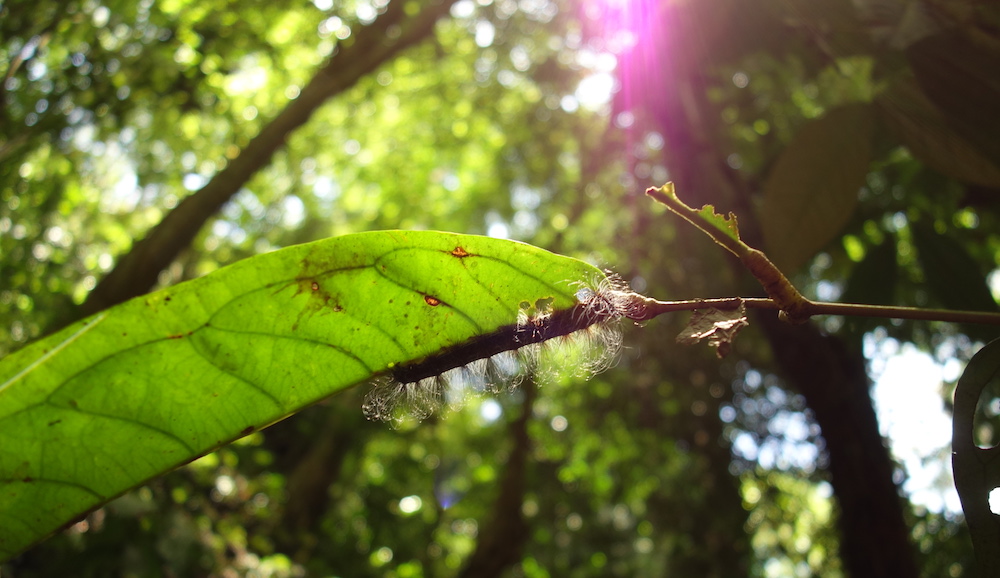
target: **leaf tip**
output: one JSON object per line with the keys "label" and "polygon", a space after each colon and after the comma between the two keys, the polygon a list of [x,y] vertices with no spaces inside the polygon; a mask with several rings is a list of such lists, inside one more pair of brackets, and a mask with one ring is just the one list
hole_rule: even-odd
{"label": "leaf tip", "polygon": [[678,202],[680,201],[676,194],[673,182],[667,182],[660,187],[650,187],[644,192],[649,196],[655,199],[661,196],[670,198],[670,199]]}

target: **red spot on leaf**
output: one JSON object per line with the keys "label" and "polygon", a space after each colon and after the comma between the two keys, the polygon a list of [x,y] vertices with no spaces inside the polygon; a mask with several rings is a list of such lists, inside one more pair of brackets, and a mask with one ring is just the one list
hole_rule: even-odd
{"label": "red spot on leaf", "polygon": [[248,435],[254,431],[254,426],[249,426],[245,428],[240,432],[240,436],[244,436]]}
{"label": "red spot on leaf", "polygon": [[465,249],[458,245],[451,253],[453,256],[461,258],[469,256],[469,253]]}
{"label": "red spot on leaf", "polygon": [[424,299],[427,304],[431,306],[437,306],[441,303],[440,300],[434,297],[429,295],[424,295]]}
{"label": "red spot on leaf", "polygon": [[318,291],[320,287],[318,283],[314,281],[311,284],[311,289],[314,291]]}

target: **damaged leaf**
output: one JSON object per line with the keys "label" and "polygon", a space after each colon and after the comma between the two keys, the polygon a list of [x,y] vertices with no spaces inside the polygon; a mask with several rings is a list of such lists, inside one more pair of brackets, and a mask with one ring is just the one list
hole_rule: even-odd
{"label": "damaged leaf", "polygon": [[749,325],[746,314],[745,306],[741,303],[739,307],[731,310],[711,309],[695,311],[684,330],[677,336],[677,342],[686,345],[692,345],[706,339],[708,340],[708,345],[717,349],[717,354],[719,358],[725,357],[731,349],[732,343],[741,329]]}

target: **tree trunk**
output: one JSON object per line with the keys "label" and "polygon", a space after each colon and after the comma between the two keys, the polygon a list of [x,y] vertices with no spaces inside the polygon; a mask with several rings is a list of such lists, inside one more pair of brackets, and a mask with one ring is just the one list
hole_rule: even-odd
{"label": "tree trunk", "polygon": [[[914,577],[918,575],[889,454],[883,444],[871,400],[864,359],[859,352],[848,349],[839,338],[823,335],[812,325],[792,326],[779,321],[772,312],[755,317],[770,340],[775,360],[790,384],[803,393],[821,428],[829,458],[833,489],[840,506],[841,557],[852,576]],[[708,57],[714,39],[723,39],[726,28],[740,25],[719,15],[723,2],[686,4],[660,10],[652,22],[646,22],[633,52],[619,59],[622,88],[615,107],[620,110],[642,110],[650,115],[665,141],[664,160],[682,198],[695,206],[710,202],[723,211],[736,211],[743,240],[752,246],[762,247],[762,237],[753,204],[753,186],[725,163],[730,150],[728,129],[709,97],[705,71],[713,67]],[[744,2],[730,6],[742,10]]]}
{"label": "tree trunk", "polygon": [[523,547],[528,538],[529,527],[522,513],[526,484],[526,471],[531,448],[531,440],[527,429],[532,416],[537,387],[534,382],[530,381],[521,385],[524,395],[521,416],[510,425],[509,432],[513,445],[499,485],[499,493],[493,505],[493,512],[488,525],[481,526],[476,548],[459,574],[460,578],[488,578],[500,576],[513,564],[519,561]]}
{"label": "tree trunk", "polygon": [[770,312],[758,315],[756,321],[769,338],[775,358],[785,375],[805,397],[816,418],[825,439],[834,494],[840,506],[841,556],[849,575],[893,578],[919,575],[914,559],[900,496],[893,480],[893,467],[879,431],[876,415],[872,406],[864,360],[858,352],[850,350],[839,338],[822,334],[812,325],[792,326],[779,320]]}

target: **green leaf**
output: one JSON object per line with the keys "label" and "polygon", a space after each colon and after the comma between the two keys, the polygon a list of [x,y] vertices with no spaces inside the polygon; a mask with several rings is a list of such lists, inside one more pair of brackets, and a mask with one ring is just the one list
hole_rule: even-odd
{"label": "green leaf", "polygon": [[978,44],[956,32],[932,36],[918,42],[907,49],[907,57],[922,89],[933,103],[942,111],[952,127],[994,164],[1000,166],[1000,116],[1000,57],[999,52],[984,44]]}
{"label": "green leaf", "polygon": [[864,184],[872,152],[873,113],[870,104],[856,103],[830,110],[827,114],[804,125],[788,145],[769,175],[764,187],[762,222],[768,256],[782,270],[790,273],[802,265],[838,235],[849,220],[857,204],[859,188]]}
{"label": "green leaf", "polygon": [[726,216],[717,213],[713,205],[707,204],[700,209],[696,210],[684,203],[676,193],[675,186],[671,181],[659,188],[651,187],[645,193],[663,204],[672,211],[693,224],[736,255],[741,256],[750,249],[740,238],[737,216],[731,212]]}
{"label": "green leaf", "polygon": [[901,143],[905,145],[915,157],[939,172],[965,182],[991,187],[1000,186],[1000,165],[989,160],[953,128],[945,117],[928,99],[912,77],[904,77],[894,82],[875,100],[880,118]]}
{"label": "green leaf", "polygon": [[592,281],[602,274],[590,265],[517,242],[445,233],[392,231],[356,234],[297,246],[245,260],[201,278],[126,303],[82,321],[0,360],[0,560],[7,558],[124,491],[240,437],[282,419],[304,407],[402,363],[411,362],[516,321],[521,303],[546,300],[554,311],[573,307],[578,283]]}

